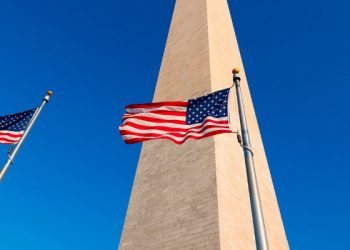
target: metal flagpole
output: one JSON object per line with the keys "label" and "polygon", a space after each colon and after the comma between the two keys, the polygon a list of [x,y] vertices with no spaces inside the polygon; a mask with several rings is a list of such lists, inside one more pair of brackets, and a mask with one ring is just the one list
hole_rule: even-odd
{"label": "metal flagpole", "polygon": [[253,158],[253,153],[251,148],[249,134],[245,114],[242,95],[240,85],[239,69],[236,68],[232,70],[233,76],[233,81],[236,88],[236,93],[239,113],[241,129],[242,136],[243,142],[243,148],[245,160],[249,191],[252,214],[254,226],[256,245],[257,250],[268,250],[269,248],[265,229],[263,216],[258,187]]}
{"label": "metal flagpole", "polygon": [[37,110],[35,112],[32,118],[24,132],[23,135],[16,145],[15,147],[9,155],[6,163],[0,173],[0,181],[2,180],[5,174],[9,167],[13,162],[19,150],[27,136],[33,125],[37,119],[42,110],[46,103],[48,103],[49,100],[53,93],[51,92],[53,91],[48,91],[47,95],[44,98],[41,104]]}

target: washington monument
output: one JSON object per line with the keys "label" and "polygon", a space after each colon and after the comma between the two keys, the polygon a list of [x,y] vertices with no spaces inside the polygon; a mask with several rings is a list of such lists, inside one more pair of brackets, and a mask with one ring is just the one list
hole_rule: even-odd
{"label": "washington monument", "polygon": [[[256,249],[254,230],[243,151],[236,138],[236,133],[218,135],[199,140],[189,140],[179,146],[167,140],[148,141],[143,144],[119,247],[120,250],[168,250],[172,249],[245,250]],[[255,164],[256,173],[269,248],[273,250],[283,250],[289,248],[272,181],[241,58],[228,6],[227,0],[176,0],[175,8],[158,78],[153,102],[187,100],[232,86],[232,68],[240,68],[241,85],[247,121]],[[234,129],[240,130],[236,100],[233,92],[230,98],[230,106],[231,122]]]}

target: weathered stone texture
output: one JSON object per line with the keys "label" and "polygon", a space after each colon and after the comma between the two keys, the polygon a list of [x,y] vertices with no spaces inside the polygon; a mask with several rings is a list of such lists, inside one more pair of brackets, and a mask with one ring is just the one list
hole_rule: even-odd
{"label": "weathered stone texture", "polygon": [[[123,250],[206,249],[210,250],[221,249],[229,250],[236,249],[255,249],[255,245],[246,174],[242,149],[237,142],[235,134],[225,134],[196,141],[192,139],[179,146],[169,141],[163,140],[145,142],[142,149],[119,249]],[[275,250],[289,249],[282,222],[264,150],[249,91],[229,11],[226,0],[177,0],[153,101],[185,100],[231,86],[232,82],[231,67],[241,68],[242,88],[252,145],[255,155],[255,163],[270,249]],[[230,109],[233,128],[239,128],[234,91],[231,96]]]}

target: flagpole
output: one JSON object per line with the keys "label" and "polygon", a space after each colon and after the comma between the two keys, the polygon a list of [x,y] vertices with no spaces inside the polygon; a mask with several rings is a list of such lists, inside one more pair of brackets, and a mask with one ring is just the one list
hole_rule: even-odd
{"label": "flagpole", "polygon": [[253,154],[250,143],[250,139],[247,124],[244,108],[242,95],[240,85],[239,69],[236,68],[232,70],[233,76],[233,82],[236,88],[236,92],[240,121],[242,138],[243,140],[243,149],[244,153],[247,176],[249,191],[252,214],[253,219],[256,247],[257,250],[267,250],[269,249],[264,222],[263,214],[261,204],[259,193],[258,185],[256,175],[253,158]]}
{"label": "flagpole", "polygon": [[25,130],[21,138],[18,142],[15,147],[12,151],[8,156],[8,159],[6,163],[0,173],[0,181],[2,180],[5,174],[10,166],[13,162],[18,152],[26,138],[29,133],[29,132],[36,121],[42,110],[45,105],[49,102],[50,96],[52,96],[53,92],[52,91],[48,91],[41,104],[37,110],[35,112],[33,116]]}

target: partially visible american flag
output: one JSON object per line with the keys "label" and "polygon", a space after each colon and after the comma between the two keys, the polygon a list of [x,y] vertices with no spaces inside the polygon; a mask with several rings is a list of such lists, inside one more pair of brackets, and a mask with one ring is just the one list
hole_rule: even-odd
{"label": "partially visible american flag", "polygon": [[123,116],[123,122],[119,129],[124,141],[129,144],[150,140],[159,139],[167,139],[172,141],[177,144],[181,144],[189,138],[200,139],[222,133],[232,133],[229,123],[228,102],[228,98],[230,89],[224,89],[204,96],[186,101],[163,102],[155,103],[130,105],[126,106],[126,112]]}
{"label": "partially visible american flag", "polygon": [[13,144],[18,142],[22,136],[28,124],[32,118],[36,110],[37,109],[33,109],[27,111],[15,114],[3,116],[0,116],[0,143],[5,144]]}

